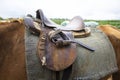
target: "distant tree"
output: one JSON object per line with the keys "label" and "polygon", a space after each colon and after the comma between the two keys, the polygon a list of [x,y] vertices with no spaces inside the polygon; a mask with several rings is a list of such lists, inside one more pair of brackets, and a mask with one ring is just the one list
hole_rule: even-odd
{"label": "distant tree", "polygon": [[0,20],[3,20],[2,16],[1,18],[0,16]]}

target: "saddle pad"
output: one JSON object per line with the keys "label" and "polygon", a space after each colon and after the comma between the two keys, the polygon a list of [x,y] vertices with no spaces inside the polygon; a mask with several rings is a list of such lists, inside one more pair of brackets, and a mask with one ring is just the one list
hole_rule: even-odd
{"label": "saddle pad", "polygon": [[96,49],[94,50],[96,51],[92,52],[83,48],[79,46],[77,46],[77,58],[74,64],[73,65],[72,72],[70,80],[97,80],[104,77],[105,76],[118,70],[116,62],[116,59],[114,50],[109,40],[105,34],[101,31],[96,28],[93,28],[91,34],[91,36],[90,37],[82,38],[76,38],[76,40],[81,41],[83,43],[87,44],[87,45],[92,47]]}
{"label": "saddle pad", "polygon": [[[69,80],[98,80],[109,74],[117,71],[118,70],[116,62],[115,53],[111,44],[109,40],[105,34],[99,30],[98,30],[95,28],[93,28],[90,36],[85,38],[76,38],[76,40],[80,41],[87,45],[92,47],[96,49],[94,50],[96,51],[92,52],[78,45],[77,48],[77,58],[73,65],[72,70],[72,72]],[[38,37],[33,35],[26,29],[25,43],[26,51],[26,68],[27,72],[28,80],[56,80],[56,74],[55,72],[48,69],[44,67],[42,67],[36,54],[36,48],[38,41]],[[60,71],[60,80],[61,80],[63,72],[64,71]]]}

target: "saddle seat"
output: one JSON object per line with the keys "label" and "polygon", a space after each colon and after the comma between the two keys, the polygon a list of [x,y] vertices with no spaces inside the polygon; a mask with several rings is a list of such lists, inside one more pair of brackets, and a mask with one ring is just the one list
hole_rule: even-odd
{"label": "saddle seat", "polygon": [[39,18],[41,15],[43,19],[43,23],[46,24],[44,25],[51,28],[55,28],[57,31],[59,29],[63,31],[71,31],[73,34],[75,38],[86,37],[90,35],[91,31],[89,27],[85,27],[83,19],[79,16],[76,16],[71,19],[69,23],[70,24],[65,25],[67,26],[62,26],[57,24],[45,16],[44,15],[41,9],[37,10],[37,15],[36,15],[38,19],[34,18],[30,15],[27,16],[30,16],[25,18],[28,18],[27,23],[30,23],[26,26],[30,29],[33,29],[31,31],[33,32],[34,30],[34,34],[39,34],[40,29],[41,30],[39,26],[39,22],[40,24],[41,22],[39,19]]}
{"label": "saddle seat", "polygon": [[48,18],[44,15],[42,10],[41,9],[37,10],[36,14],[37,13],[36,17],[37,16],[38,19],[41,15],[43,19],[43,23],[48,27],[55,28],[57,31],[59,29],[63,31],[72,31],[73,34],[75,38],[78,37],[76,38],[81,37],[86,37],[90,35],[91,31],[89,27],[85,27],[84,21],[83,20],[80,16],[76,16],[71,19],[69,23],[70,24],[65,25],[67,26],[62,26],[57,24]]}

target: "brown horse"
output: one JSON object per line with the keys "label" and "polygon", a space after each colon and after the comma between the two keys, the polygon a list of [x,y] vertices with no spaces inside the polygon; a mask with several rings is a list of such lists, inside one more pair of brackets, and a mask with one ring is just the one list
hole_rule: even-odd
{"label": "brown horse", "polygon": [[[25,59],[25,52],[24,39],[24,35],[25,25],[24,25],[22,20],[14,20],[10,22],[4,22],[0,23],[0,80],[27,80],[26,68]],[[119,70],[120,68],[120,62],[119,58],[120,54],[119,56],[120,50],[120,32],[117,30],[111,27],[112,26],[106,27],[101,27],[100,25],[100,29],[104,31],[105,33],[106,31],[106,33],[110,39],[116,52],[117,59]],[[120,74],[119,72],[115,73],[113,75],[114,80],[119,80],[120,78],[119,76]],[[100,80],[106,80],[111,76],[109,75],[107,76]],[[110,33],[113,31],[114,31],[114,33]]]}
{"label": "brown horse", "polygon": [[[117,63],[119,70],[120,68],[120,30],[115,27],[113,27],[110,25],[103,25],[99,26],[99,30],[100,28],[109,38],[112,44],[116,54]],[[113,80],[120,80],[120,69],[119,71],[113,74]]]}
{"label": "brown horse", "polygon": [[23,23],[18,22],[20,21],[15,20],[13,21],[1,22],[0,25],[0,80],[27,80],[27,78],[25,68],[25,56],[24,51],[25,53],[24,40],[24,27]]}

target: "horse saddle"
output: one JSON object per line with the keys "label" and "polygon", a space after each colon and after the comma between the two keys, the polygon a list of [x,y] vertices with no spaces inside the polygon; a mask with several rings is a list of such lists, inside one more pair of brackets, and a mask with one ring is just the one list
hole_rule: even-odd
{"label": "horse saddle", "polygon": [[90,35],[91,31],[89,27],[85,27],[84,21],[83,20],[80,16],[76,16],[71,19],[69,23],[70,24],[65,25],[67,26],[62,26],[57,24],[45,16],[42,10],[40,9],[36,11],[37,15],[36,13],[37,18],[41,18],[40,17],[41,14],[43,18],[43,22],[46,26],[54,28],[59,29],[66,31],[72,31],[72,35],[73,34],[75,38],[86,37]]}
{"label": "horse saddle", "polygon": [[[94,51],[94,49],[80,42],[74,40],[73,31],[74,32],[80,33],[82,31],[86,32],[90,30],[85,30],[84,24],[81,18],[82,17],[77,16],[73,18],[69,24],[65,27],[59,25],[55,23],[49,19],[45,17],[42,11],[43,10],[37,10],[36,14],[36,18],[35,18],[30,15],[24,18],[24,21],[26,26],[30,31],[32,33],[38,36],[39,36],[39,40],[37,48],[37,54],[40,59],[41,64],[49,69],[53,70],[54,71],[58,71],[63,70],[72,65],[75,60],[77,56],[76,51],[76,43],[89,50]],[[75,34],[77,33],[74,33]]]}

